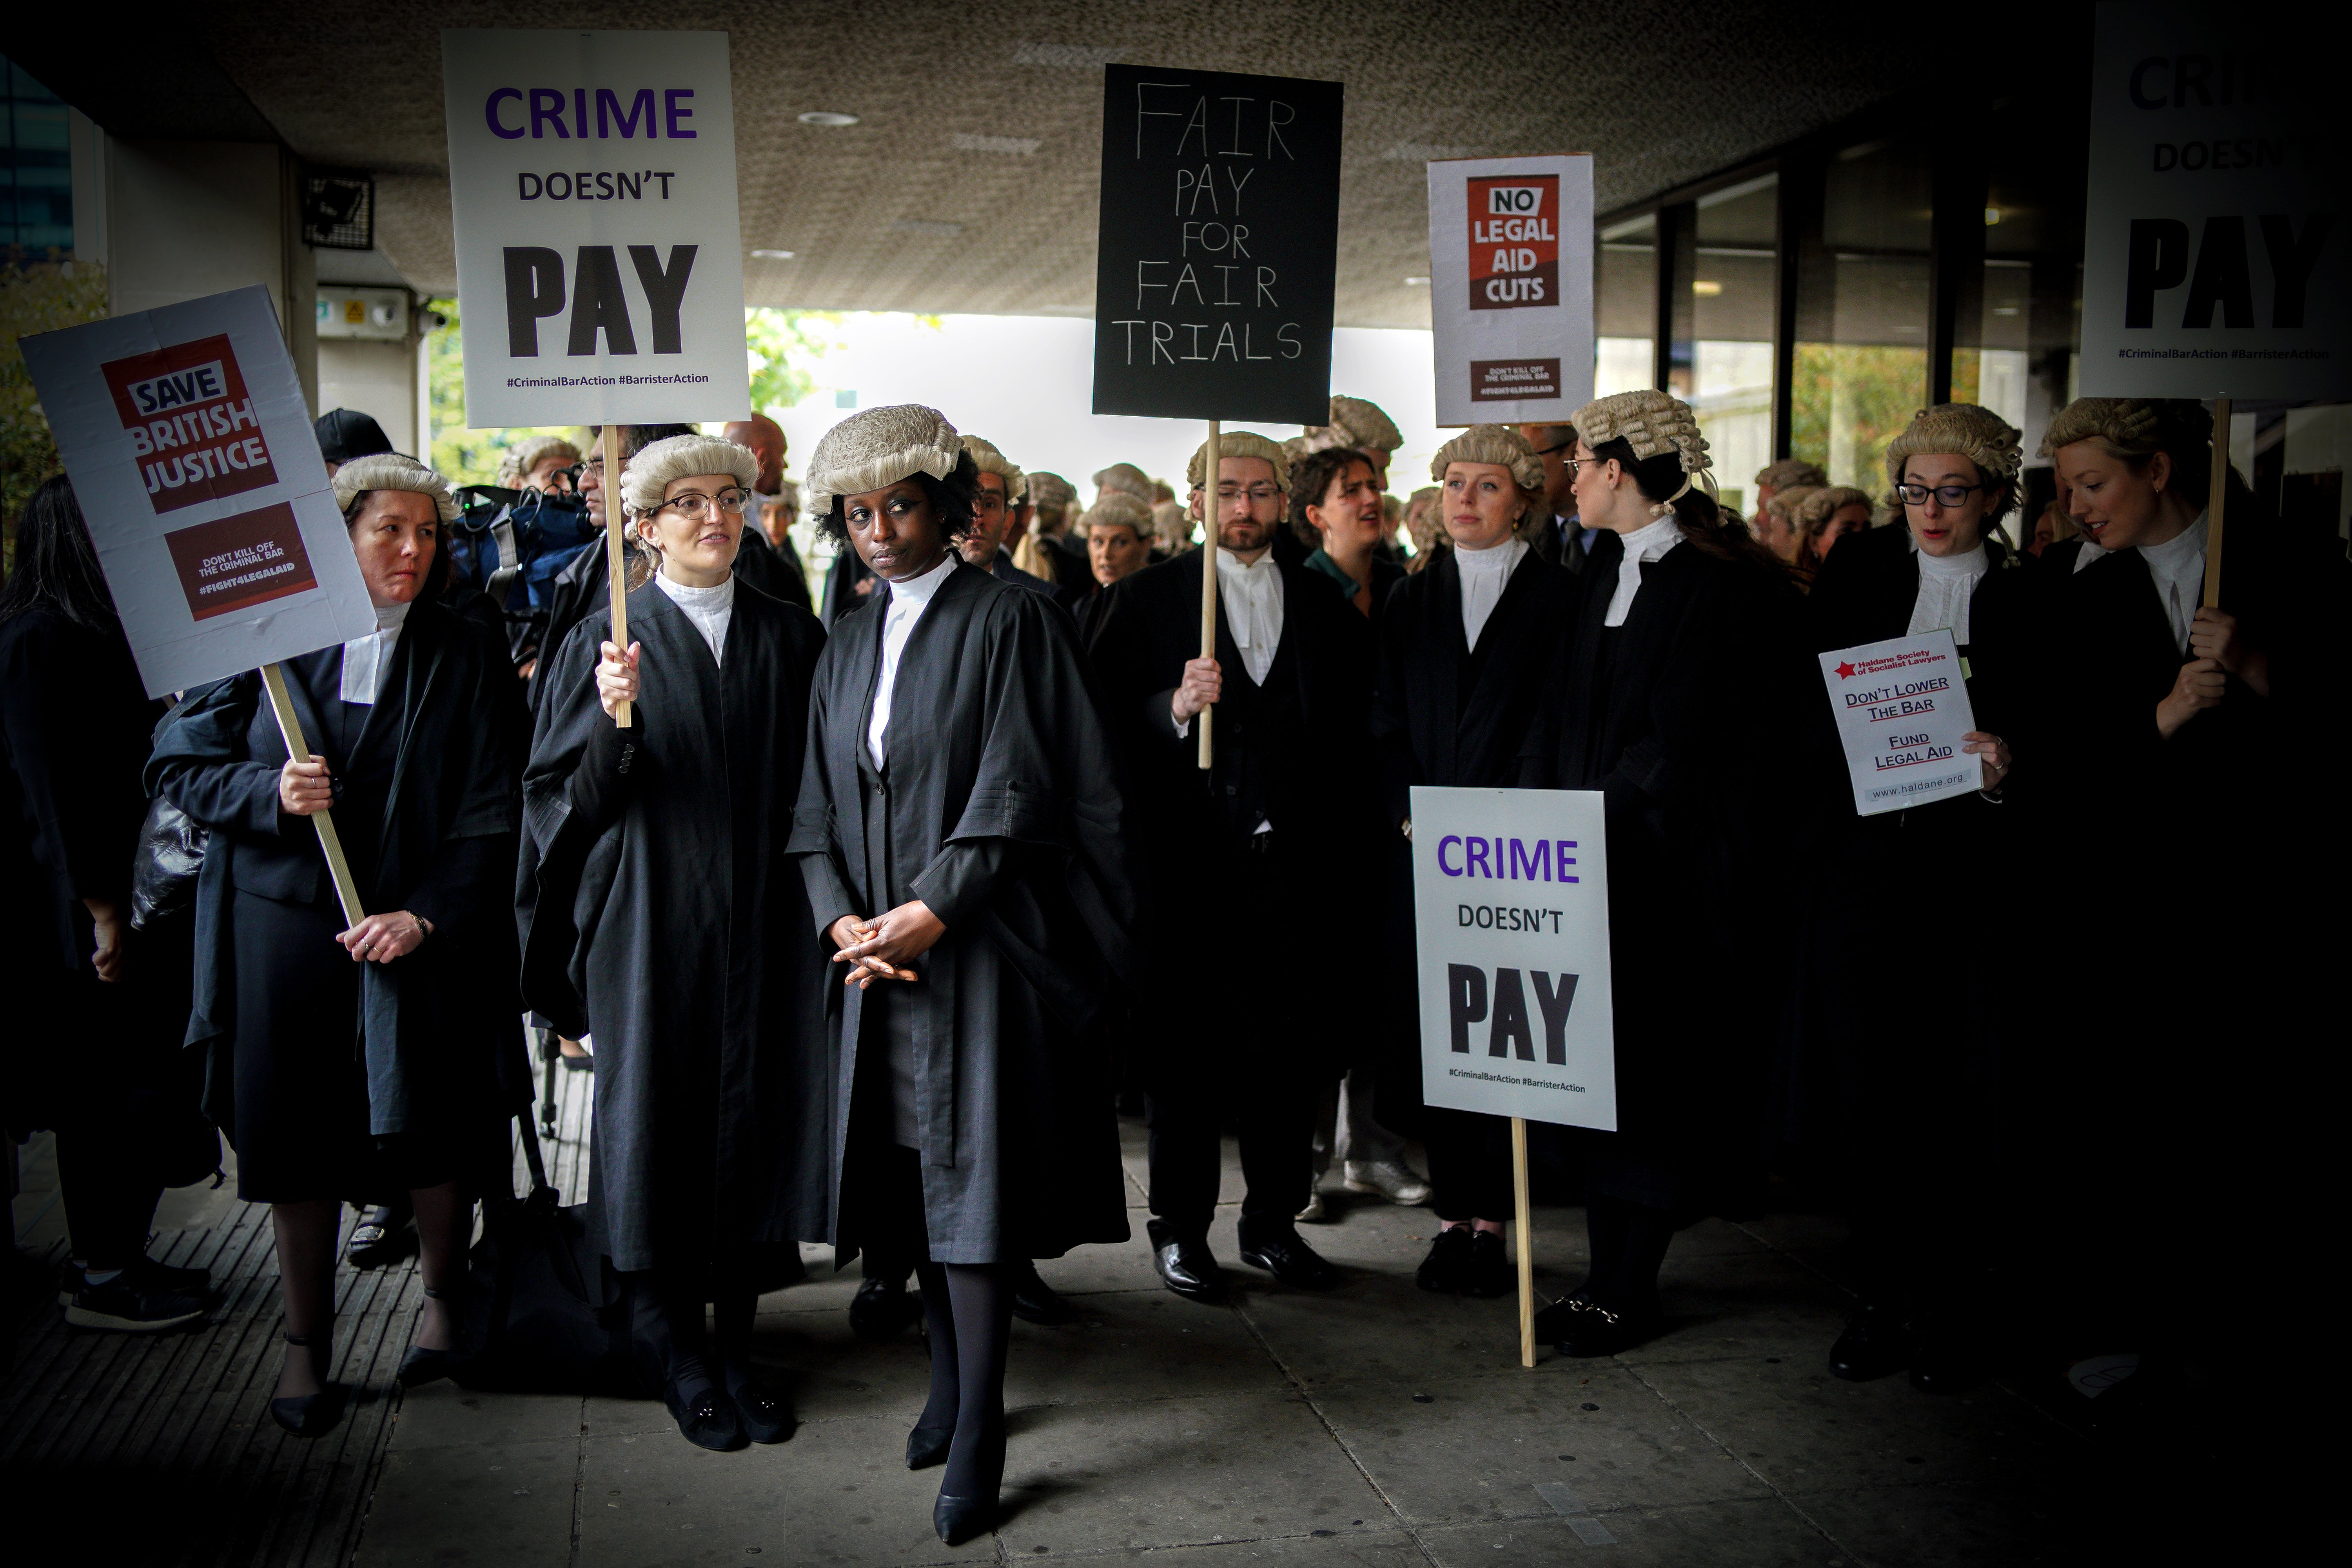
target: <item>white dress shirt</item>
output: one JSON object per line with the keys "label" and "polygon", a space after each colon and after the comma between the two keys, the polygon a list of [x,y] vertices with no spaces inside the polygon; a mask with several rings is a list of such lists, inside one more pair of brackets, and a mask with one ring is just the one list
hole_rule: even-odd
{"label": "white dress shirt", "polygon": [[723,667],[723,648],[731,617],[736,579],[730,574],[715,587],[690,587],[657,572],[655,580],[661,590],[685,614],[709,647],[715,661]]}
{"label": "white dress shirt", "polygon": [[[2159,601],[2165,611],[2177,646],[2186,652],[2194,615],[2201,601],[2208,545],[2208,512],[2201,510],[2194,522],[2179,535],[2160,544],[2137,547],[2147,567]],[[2074,563],[2076,573],[2110,552],[2085,538]]]}
{"label": "white dress shirt", "polygon": [[1461,607],[1466,647],[1475,651],[1483,628],[1501,597],[1511,574],[1530,548],[1523,539],[1512,538],[1498,545],[1482,550],[1471,550],[1455,545],[1455,560],[1460,577]]}
{"label": "white dress shirt", "polygon": [[952,547],[932,569],[913,579],[881,584],[890,596],[884,622],[882,653],[867,732],[869,757],[877,771],[886,764],[885,742],[896,679],[902,653],[919,618],[938,591],[960,563]]}
{"label": "white dress shirt", "polygon": [[378,630],[366,637],[343,644],[339,698],[348,703],[373,705],[378,699],[390,670],[401,629],[412,606],[406,603],[374,606]]}
{"label": "white dress shirt", "polygon": [[1239,562],[1232,553],[1220,549],[1216,561],[1226,623],[1252,681],[1262,686],[1274,660],[1283,628],[1284,599],[1280,569],[1270,548],[1248,564]]}
{"label": "white dress shirt", "polygon": [[1989,552],[1982,542],[1969,552],[1938,557],[1920,550],[1915,535],[1909,541],[1920,574],[1906,635],[1948,627],[1957,645],[1967,646],[1970,640],[1969,610],[1974,589],[1989,569]]}
{"label": "white dress shirt", "polygon": [[1648,525],[1623,535],[1624,553],[1619,567],[1619,578],[1604,618],[1604,626],[1615,627],[1623,626],[1640,586],[1642,565],[1661,559],[1684,540],[1678,518],[1671,512]]}

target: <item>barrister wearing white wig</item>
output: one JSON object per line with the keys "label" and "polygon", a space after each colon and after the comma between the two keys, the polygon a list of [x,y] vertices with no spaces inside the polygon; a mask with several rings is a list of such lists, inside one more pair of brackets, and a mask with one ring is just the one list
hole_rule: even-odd
{"label": "barrister wearing white wig", "polygon": [[652,443],[632,457],[623,475],[621,491],[626,510],[635,516],[649,515],[665,501],[667,488],[678,479],[699,476],[729,476],[746,490],[755,489],[759,470],[758,458],[746,447],[726,439],[698,435],[684,435]]}
{"label": "barrister wearing white wig", "polygon": [[339,508],[350,522],[357,506],[369,492],[383,490],[402,491],[425,495],[434,500],[440,522],[447,523],[455,521],[459,512],[449,481],[436,471],[404,454],[388,453],[364,457],[342,465],[331,480]]}

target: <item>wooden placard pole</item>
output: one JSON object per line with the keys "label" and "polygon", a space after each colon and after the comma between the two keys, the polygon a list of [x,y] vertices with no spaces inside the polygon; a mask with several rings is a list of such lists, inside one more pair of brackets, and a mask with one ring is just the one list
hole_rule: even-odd
{"label": "wooden placard pole", "polygon": [[[350,927],[357,927],[365,917],[355,884],[329,809],[311,815],[341,908]],[[298,763],[313,761],[278,663],[262,665],[261,672],[276,720],[290,757]]]}
{"label": "wooden placard pole", "polygon": [[2224,532],[2223,523],[2229,467],[2233,399],[2225,395],[2213,399],[2212,465],[2209,496],[2207,552],[2202,601],[2204,607],[2219,609]]}
{"label": "wooden placard pole", "polygon": [[1527,1125],[1524,1119],[1513,1117],[1511,1124],[1521,1364],[1529,1369],[1536,1365],[1530,1215],[1528,1162]]}
{"label": "wooden placard pole", "polygon": [[[1221,510],[1219,500],[1221,443],[1221,421],[1210,420],[1204,454],[1202,513],[1204,528],[1202,607],[1202,658],[1216,658],[1216,616],[1218,538]],[[1204,707],[1197,716],[1198,736],[1198,766],[1204,771],[1213,766],[1212,726],[1214,706]]]}
{"label": "wooden placard pole", "polygon": [[[625,656],[628,644],[624,539],[624,509],[621,493],[623,426],[608,424],[603,426],[601,447],[603,468],[601,482],[606,521],[606,548],[612,643]],[[631,723],[632,703],[624,700],[615,705],[614,715],[616,725],[625,729]]]}

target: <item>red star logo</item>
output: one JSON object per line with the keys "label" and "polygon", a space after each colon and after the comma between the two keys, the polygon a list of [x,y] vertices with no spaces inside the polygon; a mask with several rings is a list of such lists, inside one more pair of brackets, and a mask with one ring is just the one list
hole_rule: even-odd
{"label": "red star logo", "polygon": [[1843,662],[1835,668],[1841,679],[1851,679],[1855,671],[1855,667],[1850,662]]}

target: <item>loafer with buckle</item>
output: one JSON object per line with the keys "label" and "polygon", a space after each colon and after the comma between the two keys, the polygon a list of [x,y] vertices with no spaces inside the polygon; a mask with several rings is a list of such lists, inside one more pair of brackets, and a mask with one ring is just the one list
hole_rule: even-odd
{"label": "loafer with buckle", "polygon": [[1272,1274],[1276,1279],[1294,1288],[1317,1290],[1331,1289],[1340,1281],[1338,1270],[1311,1248],[1292,1226],[1254,1225],[1245,1220],[1242,1227],[1240,1255],[1244,1261]]}
{"label": "loafer with buckle", "polygon": [[683,1398],[674,1385],[665,1391],[664,1401],[679,1430],[690,1443],[711,1451],[727,1452],[743,1447],[748,1438],[733,1401],[713,1387],[691,1399]]}
{"label": "loafer with buckle", "polygon": [[1652,1339],[1664,1325],[1663,1317],[1654,1309],[1645,1311],[1602,1307],[1580,1291],[1538,1314],[1535,1326],[1538,1339],[1549,1339],[1559,1355],[1585,1359],[1617,1354]]}
{"label": "loafer with buckle", "polygon": [[1148,1231],[1153,1248],[1154,1267],[1169,1290],[1189,1300],[1205,1302],[1220,1301],[1224,1290],[1222,1272],[1203,1237],[1179,1236],[1161,1220],[1149,1221]]}

